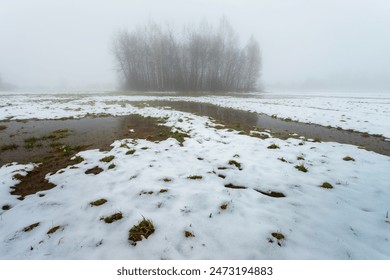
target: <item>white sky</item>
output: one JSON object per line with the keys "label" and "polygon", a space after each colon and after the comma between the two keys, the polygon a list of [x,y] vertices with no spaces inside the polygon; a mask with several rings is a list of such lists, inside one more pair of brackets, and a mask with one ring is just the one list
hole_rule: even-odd
{"label": "white sky", "polygon": [[0,74],[4,81],[24,88],[45,87],[93,88],[100,87],[116,87],[117,80],[110,48],[113,33],[122,28],[132,29],[137,25],[145,23],[150,19],[163,23],[167,21],[179,26],[183,24],[198,23],[204,19],[216,24],[224,14],[244,41],[251,35],[261,44],[263,61],[262,80],[266,87],[271,88],[277,86],[291,87],[303,84],[355,89],[390,89],[390,0],[384,0],[204,0],[65,0],[0,0]]}

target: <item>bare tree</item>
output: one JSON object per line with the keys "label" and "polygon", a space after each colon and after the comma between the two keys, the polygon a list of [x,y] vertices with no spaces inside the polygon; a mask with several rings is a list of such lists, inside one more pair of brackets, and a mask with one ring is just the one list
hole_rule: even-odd
{"label": "bare tree", "polygon": [[238,37],[226,18],[222,18],[219,27],[215,30],[206,22],[202,22],[198,28],[187,27],[180,33],[176,32],[170,25],[163,28],[152,22],[138,28],[131,32],[121,31],[116,34],[113,41],[113,53],[125,88],[132,90],[156,90],[160,91],[177,90],[206,91],[247,91],[254,90],[260,74],[261,63],[260,48],[253,36],[244,48],[240,48]]}

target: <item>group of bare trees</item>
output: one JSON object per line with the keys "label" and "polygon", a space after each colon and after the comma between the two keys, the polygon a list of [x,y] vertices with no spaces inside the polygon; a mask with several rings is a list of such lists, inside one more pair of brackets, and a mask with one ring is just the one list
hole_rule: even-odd
{"label": "group of bare trees", "polygon": [[235,91],[243,92],[255,90],[260,73],[261,59],[259,46],[255,39],[251,38],[245,47],[240,47],[238,38],[228,21],[224,17],[220,23],[219,27],[215,29],[207,23],[203,23],[197,28],[185,27],[182,32],[175,32],[173,28],[167,26],[163,28],[155,23],[150,23],[131,32],[127,31],[121,31],[114,38],[113,51],[125,88],[130,90],[159,91]]}

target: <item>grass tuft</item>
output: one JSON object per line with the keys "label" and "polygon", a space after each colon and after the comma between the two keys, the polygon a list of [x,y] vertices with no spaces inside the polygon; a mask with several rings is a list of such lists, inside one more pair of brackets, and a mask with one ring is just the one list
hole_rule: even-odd
{"label": "grass tuft", "polygon": [[111,163],[108,167],[109,171],[110,169],[114,169],[116,166],[116,165],[112,163],[112,165]]}
{"label": "grass tuft", "polygon": [[262,191],[258,189],[253,189],[256,191],[264,195],[275,198],[281,198],[286,196],[282,193],[281,192],[269,191],[268,192]]}
{"label": "grass tuft", "polygon": [[152,234],[156,231],[153,224],[151,220],[143,218],[138,224],[139,225],[134,225],[129,231],[129,236],[128,240],[133,241],[130,243],[134,246],[135,246],[137,241],[142,241],[143,236],[146,239]]}
{"label": "grass tuft", "polygon": [[77,164],[78,164],[84,161],[84,158],[80,156],[77,156],[71,160],[76,163]]}
{"label": "grass tuft", "polygon": [[106,199],[102,198],[103,199],[99,199],[95,201],[91,202],[90,203],[91,206],[100,206],[106,203],[107,201]]}
{"label": "grass tuft", "polygon": [[220,205],[220,209],[225,210],[227,209],[228,205],[228,203],[224,203]]}
{"label": "grass tuft", "polygon": [[285,236],[281,233],[275,232],[274,231],[271,235],[275,238],[280,241],[281,240],[285,239]]}
{"label": "grass tuft", "polygon": [[345,161],[355,161],[355,159],[349,156],[347,156],[342,159]]}
{"label": "grass tuft", "polygon": [[240,169],[241,171],[241,163],[238,162],[234,160],[230,160],[228,163],[229,165],[233,165]]}
{"label": "grass tuft", "polygon": [[323,188],[328,189],[332,189],[333,187],[330,183],[326,182],[325,182],[320,186]]}
{"label": "grass tuft", "polygon": [[119,220],[123,218],[122,212],[117,212],[119,213],[115,213],[112,215],[107,217],[101,218],[103,219],[105,223],[112,223]]}
{"label": "grass tuft", "polygon": [[190,175],[192,176],[188,176],[187,179],[198,180],[202,179],[203,177],[199,175]]}
{"label": "grass tuft", "polygon": [[126,152],[126,155],[134,154],[135,152],[135,150],[133,149],[129,150]]}
{"label": "grass tuft", "polygon": [[38,222],[33,224],[32,224],[28,226],[23,229],[24,232],[28,232],[39,226],[41,224]]}
{"label": "grass tuft", "polygon": [[185,230],[184,234],[186,238],[194,237],[196,236],[192,233],[194,232],[186,231]]}
{"label": "grass tuft", "polygon": [[49,235],[54,233],[61,228],[60,226],[56,226],[52,228],[46,233]]}
{"label": "grass tuft", "polygon": [[246,189],[248,188],[243,186],[239,186],[229,183],[231,184],[227,184],[223,186],[226,188],[237,189]]}
{"label": "grass tuft", "polygon": [[300,171],[305,173],[309,171],[308,170],[303,164],[299,165],[296,165],[295,168]]}
{"label": "grass tuft", "polygon": [[2,210],[7,211],[11,209],[11,206],[7,204],[2,206]]}
{"label": "grass tuft", "polygon": [[272,144],[266,148],[270,149],[279,149],[281,148],[277,145],[273,143],[274,144]]}
{"label": "grass tuft", "polygon": [[111,161],[116,157],[112,155],[109,156],[107,156],[101,159],[100,158],[100,162],[107,162],[107,163]]}

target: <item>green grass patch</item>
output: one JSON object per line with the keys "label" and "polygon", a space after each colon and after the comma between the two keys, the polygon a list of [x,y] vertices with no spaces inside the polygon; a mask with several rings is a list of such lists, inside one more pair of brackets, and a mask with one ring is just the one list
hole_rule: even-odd
{"label": "green grass patch", "polygon": [[166,182],[170,182],[173,180],[169,178],[163,178],[163,181]]}
{"label": "green grass patch", "polygon": [[73,158],[72,161],[76,163],[77,164],[78,164],[84,161],[84,158],[80,156],[77,156]]}
{"label": "green grass patch", "polygon": [[112,165],[111,163],[108,167],[108,170],[113,169],[117,166],[116,165],[112,163]]}
{"label": "green grass patch", "polygon": [[270,234],[275,238],[280,241],[281,240],[285,239],[285,236],[281,233],[277,232],[274,232]]}
{"label": "green grass patch", "polygon": [[304,160],[306,159],[302,156],[298,156],[297,159],[298,160]]}
{"label": "green grass patch", "polygon": [[48,136],[44,136],[40,139],[44,140],[48,139],[52,140],[56,140],[68,137],[70,134],[70,130],[66,129],[60,129],[58,130],[52,131]]}
{"label": "green grass patch", "polygon": [[67,156],[71,154],[71,153],[76,149],[71,146],[67,145],[65,145],[62,149],[62,154],[65,156]]}
{"label": "green grass patch", "polygon": [[184,138],[189,137],[187,134],[179,132],[179,131],[172,132],[172,131],[165,129],[163,129],[159,131],[159,136],[163,137],[169,139],[167,138],[172,138],[177,140],[181,145],[185,140]]}
{"label": "green grass patch", "polygon": [[100,162],[106,162],[107,163],[111,161],[116,157],[112,155],[109,156],[107,156],[105,157],[100,159]]}
{"label": "green grass patch", "polygon": [[25,143],[24,147],[27,149],[32,149],[36,146],[37,142],[41,139],[34,137],[30,137],[24,140]]}
{"label": "green grass patch", "polygon": [[187,179],[195,180],[199,180],[203,178],[202,176],[198,175],[190,175],[192,176],[188,176]]}
{"label": "green grass patch", "polygon": [[241,163],[238,162],[234,160],[230,160],[228,163],[229,165],[233,165],[240,169],[241,171]]}
{"label": "green grass patch", "polygon": [[60,146],[64,146],[66,145],[60,142],[53,142],[49,144],[50,147],[55,148],[59,148]]}
{"label": "green grass patch", "polygon": [[2,145],[0,148],[1,151],[16,150],[19,146],[15,144],[5,144],[7,145]]}
{"label": "green grass patch", "polygon": [[256,191],[264,195],[275,198],[282,198],[286,196],[282,193],[281,192],[269,191],[266,192],[258,189],[253,189]]}
{"label": "green grass patch", "polygon": [[223,186],[226,188],[237,189],[246,189],[248,188],[243,186],[239,186],[229,183],[231,184],[227,184]]}
{"label": "green grass patch", "polygon": [[124,217],[123,216],[122,212],[117,212],[119,213],[115,213],[112,215],[107,217],[101,218],[103,219],[105,223],[112,223],[116,221],[120,220]]}
{"label": "green grass patch", "polygon": [[99,199],[95,201],[91,202],[90,203],[91,206],[100,206],[106,203],[107,201],[106,199],[102,198],[103,199]]}
{"label": "green grass patch", "polygon": [[320,186],[323,188],[328,189],[332,189],[333,187],[330,183],[326,182],[325,182]]}
{"label": "green grass patch", "polygon": [[277,145],[273,143],[274,144],[272,144],[266,148],[270,149],[277,149],[281,148]]}
{"label": "green grass patch", "polygon": [[135,153],[135,150],[133,149],[129,150],[126,152],[126,155],[131,155]]}
{"label": "green grass patch", "polygon": [[169,192],[168,191],[168,189],[162,189],[158,192],[163,193]]}
{"label": "green grass patch", "polygon": [[155,232],[155,228],[151,220],[143,218],[138,224],[139,225],[134,225],[129,231],[129,235],[128,240],[132,242],[130,243],[134,246],[135,246],[137,241],[142,241],[143,236],[146,239],[152,234]]}
{"label": "green grass patch", "polygon": [[308,172],[308,169],[302,164],[300,165],[296,165],[295,168],[300,171],[302,172],[306,172],[304,173]]}

